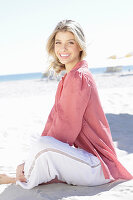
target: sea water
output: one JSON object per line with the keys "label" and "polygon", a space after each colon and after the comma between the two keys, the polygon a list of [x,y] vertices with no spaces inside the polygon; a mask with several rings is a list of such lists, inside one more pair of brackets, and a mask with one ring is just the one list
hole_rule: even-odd
{"label": "sea water", "polygon": [[[40,72],[36,72],[34,73],[30,73],[16,74],[4,75],[0,75],[0,82],[4,81],[8,81],[23,80],[39,79],[47,78],[46,77],[42,75],[44,74]],[[89,68],[89,69],[92,73],[93,74],[100,74],[107,73],[107,67],[103,67],[99,68]],[[133,65],[128,65],[130,66],[122,66],[121,71],[127,73],[125,72],[132,73],[133,71]]]}

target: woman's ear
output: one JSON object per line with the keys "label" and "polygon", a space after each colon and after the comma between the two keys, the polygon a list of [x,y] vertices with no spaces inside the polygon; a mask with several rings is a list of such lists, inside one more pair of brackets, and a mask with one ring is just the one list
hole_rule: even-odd
{"label": "woman's ear", "polygon": [[79,46],[79,50],[80,52],[83,51],[79,45],[77,46]]}

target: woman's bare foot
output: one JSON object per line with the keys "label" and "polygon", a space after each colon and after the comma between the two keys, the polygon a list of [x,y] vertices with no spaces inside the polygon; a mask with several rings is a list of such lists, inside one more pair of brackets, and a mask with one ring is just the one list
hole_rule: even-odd
{"label": "woman's bare foot", "polygon": [[16,181],[18,181],[18,180],[22,182],[26,182],[27,181],[24,175],[24,163],[19,165],[18,164],[16,171]]}
{"label": "woman's bare foot", "polygon": [[16,178],[10,177],[8,175],[4,174],[0,174],[0,184],[5,184],[16,183]]}

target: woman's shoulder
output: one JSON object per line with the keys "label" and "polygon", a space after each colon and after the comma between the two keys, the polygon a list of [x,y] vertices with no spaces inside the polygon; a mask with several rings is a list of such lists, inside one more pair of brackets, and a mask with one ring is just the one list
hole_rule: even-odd
{"label": "woman's shoulder", "polygon": [[84,61],[81,61],[78,63],[77,64],[69,73],[65,74],[65,75],[62,79],[63,86],[64,85],[69,85],[76,84],[74,85],[78,84],[81,85],[79,84],[83,85],[83,84],[87,86],[90,85],[88,86],[93,85],[94,87],[95,83],[93,76],[88,67],[87,61],[83,60]]}
{"label": "woman's shoulder", "polygon": [[83,70],[78,69],[76,70],[70,72],[72,73],[68,73],[65,79],[64,84],[64,88],[70,88],[70,90],[74,90],[73,89],[78,91],[79,90],[87,89],[88,90],[91,85],[91,80],[90,82],[89,74],[88,74]]}
{"label": "woman's shoulder", "polygon": [[92,74],[89,69],[87,65],[86,67],[81,67],[76,70],[71,72],[70,75],[70,79],[77,80],[81,82],[90,86],[90,85],[93,86],[95,85],[95,81]]}

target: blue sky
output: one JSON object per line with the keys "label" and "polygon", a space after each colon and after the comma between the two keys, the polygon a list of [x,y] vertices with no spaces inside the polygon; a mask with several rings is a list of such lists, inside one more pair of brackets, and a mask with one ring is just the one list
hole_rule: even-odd
{"label": "blue sky", "polygon": [[86,36],[88,47],[88,55],[87,59],[90,64],[97,66],[101,63],[103,59],[111,55],[116,54],[119,56],[124,55],[129,52],[133,51],[133,37],[132,39],[133,31],[133,1],[131,0],[66,0],[68,1],[60,0],[0,0],[0,75],[5,74],[36,72],[45,71],[47,67],[47,56],[45,50],[45,45],[48,37],[58,22],[64,19],[72,19],[78,21],[83,28]]}

